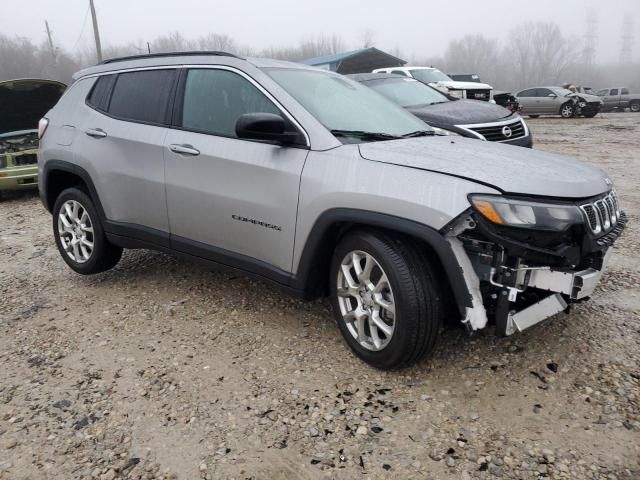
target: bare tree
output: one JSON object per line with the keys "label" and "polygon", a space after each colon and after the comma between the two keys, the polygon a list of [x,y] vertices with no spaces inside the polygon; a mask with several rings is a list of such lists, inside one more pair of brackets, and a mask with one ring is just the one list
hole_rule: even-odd
{"label": "bare tree", "polygon": [[561,82],[569,67],[576,63],[578,43],[564,37],[558,25],[551,22],[527,22],[513,30],[509,35],[508,44],[505,50],[505,57],[509,59],[514,86],[521,87],[544,84],[556,84]]}
{"label": "bare tree", "polygon": [[479,34],[474,35],[468,35],[456,40],[450,41],[444,56],[444,65],[440,68],[444,68],[451,73],[472,73],[479,74],[483,80],[489,83],[496,83],[501,80],[502,66],[502,61],[500,53],[500,47],[497,40],[487,38]]}

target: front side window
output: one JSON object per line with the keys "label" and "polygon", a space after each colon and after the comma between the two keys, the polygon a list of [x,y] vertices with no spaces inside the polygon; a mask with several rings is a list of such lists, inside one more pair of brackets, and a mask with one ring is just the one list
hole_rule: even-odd
{"label": "front side window", "polygon": [[451,78],[446,75],[438,70],[434,69],[413,69],[410,74],[415,78],[425,83],[435,83],[441,81],[451,81]]}
{"label": "front side window", "polygon": [[188,72],[185,86],[181,126],[185,129],[229,137],[237,137],[235,129],[237,120],[241,115],[249,113],[269,113],[281,115],[279,109],[260,91],[248,80],[233,72],[219,69],[193,69]]}
{"label": "front side window", "polygon": [[339,75],[312,70],[292,69],[264,69],[267,73],[321,123],[337,137],[344,131],[358,132],[373,132],[388,135],[399,136],[430,129],[419,119],[366,86]]}
{"label": "front side window", "polygon": [[610,94],[608,95],[613,96],[617,96],[618,94],[618,89],[611,89]]}
{"label": "front side window", "polygon": [[629,90],[626,88],[622,88],[621,90],[621,94],[623,95],[627,95],[629,94]]}
{"label": "front side window", "polygon": [[395,103],[403,107],[412,107],[424,105],[431,105],[446,102],[450,100],[443,94],[431,87],[414,79],[406,78],[392,78],[367,81],[364,84],[391,100]]}
{"label": "front side window", "polygon": [[553,94],[553,93],[550,89],[544,88],[538,88],[537,91],[537,96],[540,97],[547,97],[551,94]]}
{"label": "front side window", "polygon": [[157,124],[164,123],[176,74],[176,70],[146,70],[119,74],[116,81],[107,112],[113,116],[122,119]]}

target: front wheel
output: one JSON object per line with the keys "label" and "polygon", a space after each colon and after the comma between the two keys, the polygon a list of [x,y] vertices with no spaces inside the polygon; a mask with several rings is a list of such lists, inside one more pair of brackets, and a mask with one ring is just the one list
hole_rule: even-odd
{"label": "front wheel", "polygon": [[560,114],[562,118],[569,118],[573,117],[575,113],[575,109],[574,105],[571,104],[571,102],[566,102],[561,106],[560,110]]}
{"label": "front wheel", "polygon": [[71,269],[78,273],[87,275],[102,272],[111,268],[117,264],[122,254],[122,249],[108,242],[93,202],[85,192],[77,188],[70,188],[63,191],[58,197],[53,208],[53,228],[56,244],[63,259]]}
{"label": "front wheel", "polygon": [[529,118],[534,119],[539,118],[540,115],[529,115],[528,114]]}
{"label": "front wheel", "polygon": [[419,249],[410,239],[396,239],[386,234],[372,231],[358,231],[345,236],[334,252],[330,270],[331,302],[338,325],[346,341],[355,354],[367,363],[381,369],[399,368],[414,363],[433,349],[442,324],[443,302],[435,272],[427,256],[427,251]]}

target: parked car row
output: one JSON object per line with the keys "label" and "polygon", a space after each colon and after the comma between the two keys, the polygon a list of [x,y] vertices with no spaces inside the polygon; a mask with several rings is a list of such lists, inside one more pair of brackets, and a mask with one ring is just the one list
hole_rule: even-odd
{"label": "parked car row", "polygon": [[[613,242],[621,235],[627,220],[607,174],[584,163],[540,151],[506,145],[491,129],[499,122],[526,143],[527,127],[517,114],[487,102],[456,99],[410,77],[379,73],[349,78],[329,71],[277,60],[239,58],[230,54],[181,53],[117,59],[80,71],[65,95],[40,121],[39,184],[42,203],[53,216],[53,237],[63,261],[78,274],[95,274],[116,266],[124,248],[147,248],[178,254],[204,264],[238,271],[272,283],[305,298],[329,296],[339,329],[355,355],[376,368],[390,369],[412,364],[433,349],[444,321],[456,320],[472,333],[494,322],[498,335],[513,335],[591,296],[605,270]],[[445,127],[450,135],[441,135],[420,118]]]}

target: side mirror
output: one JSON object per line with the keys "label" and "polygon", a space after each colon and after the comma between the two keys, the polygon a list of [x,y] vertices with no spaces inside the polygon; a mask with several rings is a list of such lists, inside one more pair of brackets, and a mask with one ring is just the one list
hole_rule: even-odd
{"label": "side mirror", "polygon": [[299,132],[287,132],[285,120],[279,115],[261,112],[242,114],[237,120],[235,129],[238,138],[255,140],[259,140],[275,142],[283,144],[300,144],[304,145],[304,139]]}

